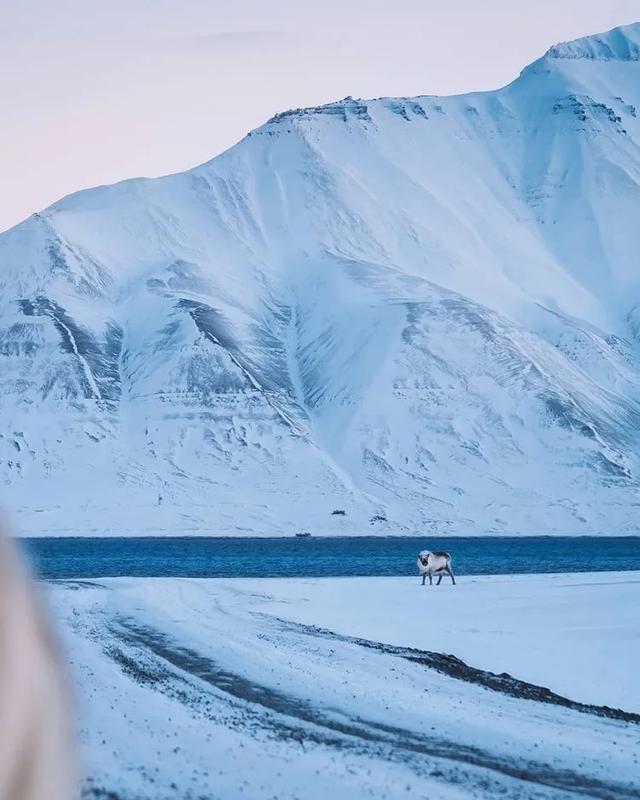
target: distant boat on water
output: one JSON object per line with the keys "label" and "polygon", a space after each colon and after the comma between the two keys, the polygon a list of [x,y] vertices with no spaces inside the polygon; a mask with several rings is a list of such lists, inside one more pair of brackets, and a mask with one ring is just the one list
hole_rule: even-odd
{"label": "distant boat on water", "polygon": [[309,532],[300,532],[295,534],[296,539],[297,538],[311,538],[311,533]]}

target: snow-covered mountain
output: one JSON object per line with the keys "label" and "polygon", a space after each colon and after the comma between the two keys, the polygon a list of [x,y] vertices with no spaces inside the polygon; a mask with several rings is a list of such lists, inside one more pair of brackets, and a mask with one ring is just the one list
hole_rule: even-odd
{"label": "snow-covered mountain", "polygon": [[206,533],[607,533],[638,532],[640,470],[640,28],[639,24],[553,47],[505,89],[459,96],[344,101],[279,114],[222,155],[188,172],[155,180],[138,179],[71,195],[0,236],[0,469],[3,505],[21,532]]}

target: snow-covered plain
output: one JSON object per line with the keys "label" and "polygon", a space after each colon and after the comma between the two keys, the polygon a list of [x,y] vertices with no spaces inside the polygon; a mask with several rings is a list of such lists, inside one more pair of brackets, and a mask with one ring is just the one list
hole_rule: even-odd
{"label": "snow-covered plain", "polygon": [[192,171],[155,180],[136,179],[71,195],[0,236],[0,501],[22,533],[132,533],[287,534],[306,529],[314,533],[626,533],[638,531],[640,368],[638,356],[640,145],[640,24],[553,48],[510,85],[494,92],[453,97],[355,99],[279,114],[228,151]]}
{"label": "snow-covered plain", "polygon": [[498,798],[640,797],[640,693],[634,668],[640,657],[640,573],[461,578],[458,586],[420,587],[418,578],[210,580],[178,579],[120,579],[52,583],[47,590],[74,672],[88,797],[145,800],[171,798],[407,798]]}

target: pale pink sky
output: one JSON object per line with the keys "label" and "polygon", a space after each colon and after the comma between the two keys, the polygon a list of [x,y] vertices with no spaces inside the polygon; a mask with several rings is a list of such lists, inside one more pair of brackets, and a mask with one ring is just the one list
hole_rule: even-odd
{"label": "pale pink sky", "polygon": [[182,170],[213,157],[279,110],[325,102],[348,95],[367,97],[386,95],[447,94],[502,86],[553,43],[640,20],[640,0],[315,0],[85,0],[0,0],[0,231],[73,190],[139,175],[151,176]]}

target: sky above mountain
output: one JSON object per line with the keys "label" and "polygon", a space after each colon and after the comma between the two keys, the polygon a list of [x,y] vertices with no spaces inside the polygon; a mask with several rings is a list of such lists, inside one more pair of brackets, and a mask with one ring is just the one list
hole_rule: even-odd
{"label": "sky above mountain", "polygon": [[328,0],[321,4],[276,0],[267,4],[254,0],[227,4],[197,0],[114,0],[110,3],[30,0],[17,4],[0,0],[3,24],[0,30],[0,102],[3,112],[0,141],[0,231],[7,228],[61,196],[74,190],[138,175],[153,176],[179,170],[204,161],[228,147],[275,112],[292,107],[313,105],[348,95],[368,97],[386,95],[450,94],[497,87],[511,81],[525,64],[542,54],[551,44],[640,19],[640,0],[565,0],[561,3],[532,3],[528,0],[452,0],[448,3],[400,0],[392,4],[378,0]]}

